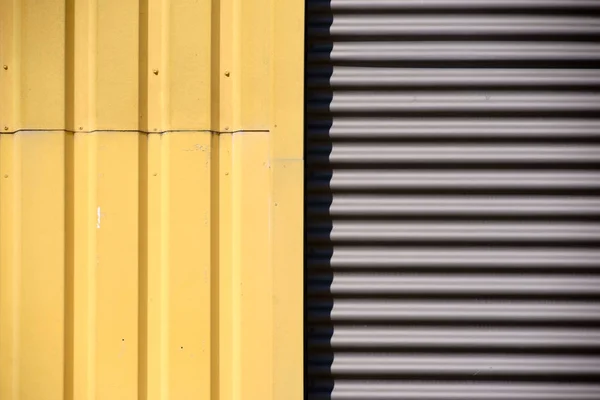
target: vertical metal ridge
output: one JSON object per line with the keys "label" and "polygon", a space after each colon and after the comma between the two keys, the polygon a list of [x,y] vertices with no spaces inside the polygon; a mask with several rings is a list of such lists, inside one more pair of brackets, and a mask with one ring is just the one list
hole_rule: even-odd
{"label": "vertical metal ridge", "polygon": [[87,4],[87,14],[80,18],[87,20],[88,24],[86,33],[87,40],[83,40],[79,47],[82,59],[87,60],[82,62],[83,66],[81,86],[87,86],[87,91],[83,91],[84,95],[83,100],[87,107],[86,114],[80,116],[87,126],[83,125],[84,129],[90,131],[98,129],[97,106],[97,90],[98,74],[97,65],[98,59],[97,55],[98,47],[97,43],[98,37],[98,16],[97,12],[98,8],[98,0],[84,0]]}
{"label": "vertical metal ridge", "polygon": [[2,89],[0,92],[0,100],[3,105],[0,111],[0,132],[4,133],[8,131],[13,131],[20,125],[21,111],[21,39],[22,35],[21,26],[21,1],[15,0],[6,0],[0,3],[0,69],[0,86]]}
{"label": "vertical metal ridge", "polygon": [[220,296],[220,274],[221,220],[220,215],[221,211],[220,207],[221,179],[222,174],[220,153],[221,149],[221,145],[219,135],[211,134],[211,156],[210,160],[211,166],[211,187],[210,212],[211,224],[210,228],[211,236],[211,263],[210,268],[211,272],[210,319],[210,330],[211,352],[210,367],[211,371],[210,392],[210,400],[220,400],[220,386],[221,332],[222,328],[220,322],[221,307]]}
{"label": "vertical metal ridge", "polygon": [[77,129],[75,126],[75,57],[75,5],[76,0],[66,0],[65,3],[65,89],[65,110],[64,123],[65,129],[73,132]]}
{"label": "vertical metal ridge", "polygon": [[[65,132],[64,168],[65,178],[65,202],[64,206],[65,218],[65,245],[64,314],[64,326],[63,387],[65,400],[75,400],[75,389],[74,384],[76,363],[75,362],[75,138],[74,134]],[[72,132],[76,130],[75,101],[75,75],[76,71],[75,58],[75,6],[76,0],[66,0],[65,5],[65,107],[64,127]]]}
{"label": "vertical metal ridge", "polygon": [[148,265],[148,296],[146,300],[148,305],[147,348],[147,392],[148,400],[155,400],[162,399],[163,383],[162,375],[165,371],[163,369],[163,331],[161,327],[164,323],[163,304],[166,300],[163,296],[161,282],[163,263],[162,253],[164,237],[162,227],[163,187],[162,144],[164,140],[164,135],[146,135],[148,154],[148,176],[147,219],[148,253],[147,257]]}
{"label": "vertical metal ridge", "polygon": [[74,352],[74,331],[75,317],[74,310],[75,294],[74,290],[75,280],[75,208],[75,151],[74,134],[70,133],[65,133],[64,156],[65,164],[64,168],[65,174],[65,202],[64,206],[65,220],[65,268],[64,323],[64,394],[65,400],[74,400],[74,371],[75,367]]}
{"label": "vertical metal ridge", "polygon": [[[162,116],[161,125],[162,129],[171,129],[172,125],[172,110],[171,106],[172,94],[172,90],[171,81],[173,77],[172,68],[173,62],[171,50],[170,32],[171,24],[170,18],[171,16],[171,0],[149,0],[152,1],[160,1],[160,58],[154,61],[158,63],[157,67],[163,71],[161,75],[159,71],[160,85],[161,106]],[[158,75],[152,74],[156,77]]]}
{"label": "vertical metal ridge", "polygon": [[83,265],[86,270],[85,276],[87,280],[86,285],[87,292],[85,294],[87,307],[84,313],[86,328],[85,334],[87,341],[85,350],[86,354],[86,392],[87,400],[97,400],[97,378],[97,350],[97,282],[96,269],[98,261],[97,242],[97,233],[98,215],[92,211],[97,210],[97,178],[98,174],[97,167],[97,136],[92,134],[88,140],[84,140],[84,166],[83,173],[86,175],[84,185],[87,196],[84,201],[84,215],[88,216],[82,220],[86,233],[87,243],[82,244],[87,248],[87,257]]}
{"label": "vertical metal ridge", "polygon": [[8,250],[13,252],[13,261],[9,264],[13,269],[12,273],[13,309],[13,316],[12,320],[13,326],[13,358],[12,362],[13,372],[13,395],[15,400],[20,400],[21,384],[21,342],[20,338],[21,334],[21,286],[22,264],[22,207],[20,199],[22,191],[22,170],[21,159],[20,138],[17,137],[14,141],[12,150],[13,154],[10,160],[13,164],[11,170],[12,170],[13,186],[12,198],[13,206],[13,224],[12,228],[13,242],[13,248]]}
{"label": "vertical metal ridge", "polygon": [[13,191],[8,194],[13,196],[12,201],[13,211],[12,228],[10,233],[13,235],[13,247],[8,250],[12,252],[13,259],[9,264],[13,269],[11,282],[12,286],[13,302],[12,312],[13,354],[14,359],[11,362],[13,370],[13,395],[15,400],[19,400],[21,393],[21,342],[20,338],[21,334],[21,287],[22,265],[22,204],[20,200],[22,189],[22,173],[20,139],[17,137],[12,143],[14,147],[8,151],[14,152],[9,160],[13,162],[9,171],[9,179],[11,176],[10,171],[12,171]]}
{"label": "vertical metal ridge", "polygon": [[138,345],[138,361],[137,365],[138,373],[138,380],[137,384],[138,396],[138,400],[148,400],[148,304],[149,300],[148,277],[148,255],[149,240],[148,236],[149,216],[149,209],[148,205],[149,197],[148,180],[150,175],[149,164],[149,160],[148,135],[142,134],[138,134],[138,147],[139,166],[138,173],[139,180],[138,195],[138,238],[139,242],[138,257]]}
{"label": "vertical metal ridge", "polygon": [[160,363],[160,393],[159,398],[162,400],[169,400],[170,396],[169,392],[170,388],[169,375],[171,374],[169,341],[170,337],[169,326],[170,317],[169,308],[169,280],[170,276],[169,271],[169,252],[170,248],[169,243],[170,227],[170,155],[169,148],[171,135],[161,135],[160,140],[160,224],[160,270],[159,274],[160,308],[160,334],[159,341]]}
{"label": "vertical metal ridge", "polygon": [[210,54],[211,59],[210,86],[210,97],[211,101],[210,110],[210,126],[212,131],[222,131],[221,120],[221,95],[222,87],[224,86],[222,81],[224,72],[221,74],[222,56],[221,44],[222,40],[222,5],[225,0],[210,0],[211,18],[211,24],[210,31],[211,35]]}
{"label": "vertical metal ridge", "polygon": [[169,16],[164,14],[169,10],[165,4],[170,0],[148,0],[147,7],[147,38],[143,39],[148,41],[147,58],[147,67],[143,72],[147,77],[148,92],[147,96],[148,102],[147,116],[148,120],[147,132],[155,132],[169,129],[167,118],[168,112],[168,104],[169,88],[167,82],[170,71],[165,67],[170,63],[170,58],[165,46],[168,39],[168,26],[165,25]]}
{"label": "vertical metal ridge", "polygon": [[232,299],[232,314],[231,318],[232,342],[232,372],[231,376],[232,394],[232,400],[242,400],[242,332],[242,300],[240,294],[242,275],[240,247],[242,238],[241,220],[243,215],[241,203],[242,187],[242,153],[240,147],[236,142],[233,134],[231,134],[232,179],[231,194],[231,217],[232,221],[231,236],[231,248],[232,256],[231,267],[232,289],[231,293]]}
{"label": "vertical metal ridge", "polygon": [[148,54],[150,50],[149,45],[149,0],[139,0],[138,41],[138,114],[138,129],[142,131],[149,132],[151,128],[149,124],[150,101],[149,96],[149,63]]}
{"label": "vertical metal ridge", "polygon": [[233,264],[234,252],[230,250],[233,243],[233,178],[232,174],[233,168],[231,134],[216,135],[219,142],[219,164],[218,168],[219,174],[218,182],[219,190],[218,216],[219,226],[219,270],[218,274],[219,312],[218,316],[219,330],[219,369],[218,373],[219,379],[219,395],[226,399],[233,399],[234,365],[234,300]]}
{"label": "vertical metal ridge", "polygon": [[21,188],[20,157],[17,138],[11,135],[0,134],[0,167],[1,179],[0,188],[2,195],[0,202],[0,233],[2,240],[0,244],[0,314],[6,323],[0,324],[0,356],[4,365],[0,393],[4,397],[11,400],[19,400],[20,390],[19,370],[20,366],[19,328],[20,320],[20,295],[19,291],[20,281],[20,247],[21,235],[20,226],[21,222],[20,193]]}

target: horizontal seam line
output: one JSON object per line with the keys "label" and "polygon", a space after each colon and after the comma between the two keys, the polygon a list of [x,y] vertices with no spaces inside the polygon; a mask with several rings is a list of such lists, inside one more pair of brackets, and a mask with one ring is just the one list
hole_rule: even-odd
{"label": "horizontal seam line", "polygon": [[267,133],[271,131],[267,129],[261,130],[242,129],[233,131],[220,131],[200,129],[199,130],[193,129],[180,129],[157,131],[153,131],[118,129],[107,129],[85,130],[79,130],[59,129],[55,128],[51,129],[36,128],[32,129],[23,128],[19,130],[0,132],[2,134],[13,134],[21,132],[55,132],[78,133],[95,133],[99,132],[132,133],[154,134],[177,133],[191,133],[195,132],[200,133],[224,134],[239,133]]}

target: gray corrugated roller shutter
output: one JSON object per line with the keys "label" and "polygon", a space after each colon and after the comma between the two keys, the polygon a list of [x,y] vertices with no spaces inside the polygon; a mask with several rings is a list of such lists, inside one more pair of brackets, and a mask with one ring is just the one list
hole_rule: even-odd
{"label": "gray corrugated roller shutter", "polygon": [[309,399],[530,400],[600,400],[600,0],[307,0],[306,342],[306,388]]}

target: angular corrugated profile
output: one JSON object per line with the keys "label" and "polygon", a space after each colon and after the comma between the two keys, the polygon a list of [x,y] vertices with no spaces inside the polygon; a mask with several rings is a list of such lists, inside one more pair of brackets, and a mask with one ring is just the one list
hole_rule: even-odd
{"label": "angular corrugated profile", "polygon": [[0,396],[1,400],[232,399],[300,399],[303,395],[303,220],[303,54],[304,6],[301,1],[181,0],[118,1],[114,0],[0,0],[0,277]]}

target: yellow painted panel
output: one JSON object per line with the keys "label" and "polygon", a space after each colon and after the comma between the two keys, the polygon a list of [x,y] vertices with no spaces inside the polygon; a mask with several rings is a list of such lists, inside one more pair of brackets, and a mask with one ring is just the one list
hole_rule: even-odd
{"label": "yellow painted panel", "polygon": [[233,175],[232,206],[234,223],[232,239],[233,254],[232,277],[234,288],[233,310],[234,328],[233,341],[234,373],[234,398],[257,399],[272,399],[272,312],[257,312],[257,310],[273,310],[272,281],[272,266],[269,259],[270,235],[270,179],[269,134],[260,132],[233,135],[232,143]]}
{"label": "yellow painted panel", "polygon": [[273,370],[278,372],[274,380],[272,399],[300,400],[304,398],[303,389],[303,381],[298,376],[298,366],[303,364],[303,353],[296,348],[303,342],[303,285],[298,283],[303,282],[303,205],[301,201],[303,188],[296,183],[303,181],[304,166],[301,160],[276,160],[272,161],[272,170],[271,235],[272,239],[270,246],[273,269],[272,288],[273,306]]}
{"label": "yellow painted panel", "polygon": [[0,90],[0,132],[13,131],[19,118],[18,111],[18,100],[20,96],[17,83],[19,70],[16,63],[18,59],[18,55],[17,51],[20,38],[18,21],[16,16],[19,11],[16,0],[0,0]]}
{"label": "yellow painted panel", "polygon": [[20,230],[20,203],[16,195],[20,192],[19,167],[15,135],[0,135],[0,399],[15,400],[19,395],[19,378],[20,356],[18,352],[19,316],[19,297],[18,286],[20,282]]}
{"label": "yellow painted panel", "polygon": [[303,1],[291,0],[286,2],[230,0],[46,0],[0,0],[0,319],[0,400],[58,399],[73,400],[174,400],[195,398],[217,400],[294,400],[303,397],[303,229],[302,222],[303,194]]}
{"label": "yellow painted panel", "polygon": [[73,154],[73,226],[72,249],[74,262],[72,270],[73,274],[72,285],[69,289],[73,292],[72,323],[73,327],[72,362],[71,375],[65,381],[67,385],[72,386],[72,392],[75,399],[94,399],[96,389],[96,372],[97,300],[96,270],[95,266],[97,261],[97,230],[96,226],[97,216],[97,136],[79,133],[74,135]]}
{"label": "yellow painted panel", "polygon": [[211,276],[212,272],[211,231],[211,156],[212,150],[210,133],[171,133],[163,136],[162,181],[167,200],[163,206],[167,215],[163,232],[167,233],[164,238],[167,255],[163,255],[167,263],[163,283],[168,299],[165,308],[167,327],[165,344],[166,362],[168,366],[167,392],[170,398],[210,398],[211,388],[211,307],[212,293]]}
{"label": "yellow painted panel", "polygon": [[212,102],[211,95],[213,89],[211,85],[211,77],[213,73],[218,76],[218,71],[213,71],[211,62],[212,52],[218,53],[218,48],[213,49],[218,43],[218,32],[214,32],[218,27],[218,23],[212,24],[213,13],[218,15],[210,1],[178,0],[171,2],[169,20],[165,19],[168,30],[168,63],[167,67],[170,93],[168,126],[178,129],[194,130],[200,127],[211,127]]}
{"label": "yellow painted panel", "polygon": [[244,40],[240,40],[239,57],[239,62],[236,66],[236,70],[231,72],[239,76],[239,87],[241,100],[239,125],[245,129],[260,130],[268,130],[272,119],[271,112],[272,101],[270,89],[273,59],[272,44],[276,37],[273,33],[273,4],[272,0],[256,0],[252,1],[236,0],[240,15],[239,34]]}
{"label": "yellow painted panel", "polygon": [[[97,36],[91,39],[94,45],[86,49],[91,59],[95,64],[95,81],[96,111],[94,118],[96,125],[87,129],[108,129],[133,130],[138,129],[138,110],[139,102],[138,98],[139,48],[138,38],[139,32],[139,8],[138,1],[124,0],[119,1],[111,0],[88,0],[91,7],[91,27],[96,28],[89,34]],[[76,0],[76,6],[82,0]],[[80,21],[75,19],[75,25]]]}
{"label": "yellow painted panel", "polygon": [[19,88],[19,97],[15,99],[20,117],[12,128],[33,128],[45,130],[54,129],[64,129],[65,125],[65,8],[65,1],[12,0],[14,3],[13,24],[15,31],[17,57],[14,61],[15,72],[12,76]]}
{"label": "yellow painted panel", "polygon": [[16,288],[19,306],[18,342],[20,365],[19,377],[20,399],[63,399],[64,310],[65,242],[65,134],[56,132],[37,132],[33,133],[19,133],[16,137],[20,176],[15,176],[20,182],[20,232],[22,239],[20,249],[19,281]]}
{"label": "yellow painted panel", "polygon": [[102,133],[95,135],[96,153],[96,257],[95,264],[91,266],[95,275],[95,297],[92,301],[95,305],[96,388],[98,399],[128,399],[137,397],[138,307],[138,176],[139,172],[138,155],[138,133]]}

